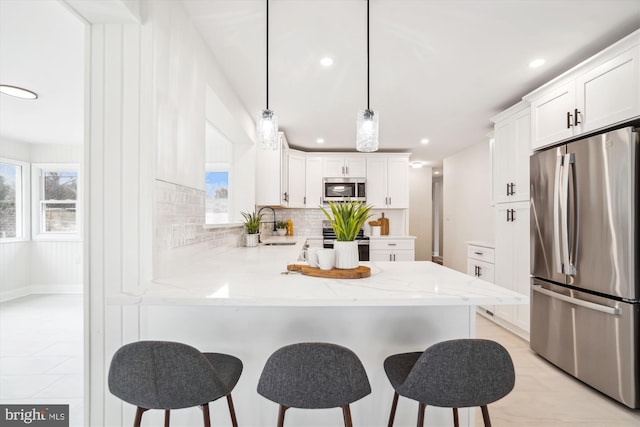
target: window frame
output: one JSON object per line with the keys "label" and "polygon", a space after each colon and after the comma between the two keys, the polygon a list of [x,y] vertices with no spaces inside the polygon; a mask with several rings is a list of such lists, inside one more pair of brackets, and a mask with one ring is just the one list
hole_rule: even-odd
{"label": "window frame", "polygon": [[0,157],[0,163],[8,164],[20,167],[20,178],[19,189],[16,189],[16,237],[10,237],[4,238],[0,237],[0,243],[7,243],[29,241],[30,237],[29,230],[30,232],[29,222],[30,218],[29,214],[30,210],[29,200],[30,178],[30,163],[4,157]]}
{"label": "window frame", "polygon": [[[83,207],[82,198],[83,194],[82,183],[82,171],[79,163],[32,163],[31,167],[32,173],[32,240],[36,240],[77,241],[82,239],[82,233],[83,225],[82,221],[83,215]],[[49,202],[44,199],[44,172],[77,172],[76,207],[75,219],[76,221],[76,231],[70,232],[48,232],[44,230],[44,218],[42,214],[42,204]],[[71,203],[63,201],[55,203]]]}

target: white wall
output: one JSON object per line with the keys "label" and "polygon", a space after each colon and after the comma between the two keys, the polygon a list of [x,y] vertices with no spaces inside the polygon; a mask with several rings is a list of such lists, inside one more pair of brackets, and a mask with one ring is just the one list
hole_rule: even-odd
{"label": "white wall", "polygon": [[473,240],[485,241],[491,244],[494,240],[494,214],[493,208],[490,204],[490,186],[491,166],[489,141],[476,144],[445,159],[443,163],[443,213],[444,217],[443,232],[443,249],[444,265],[462,272],[466,272],[466,241]]}
{"label": "white wall", "polygon": [[[87,194],[90,198],[90,260],[89,320],[90,324],[90,425],[125,425],[134,417],[121,401],[108,393],[105,381],[109,361],[116,349],[125,343],[139,339],[139,309],[135,306],[121,306],[118,301],[124,293],[137,294],[150,285],[153,275],[155,229],[154,194],[158,180],[200,191],[204,189],[205,94],[207,85],[220,98],[249,140],[253,139],[251,118],[228,85],[224,76],[188,19],[179,1],[140,1],[142,23],[92,23],[91,28],[90,98],[91,102],[90,133],[87,162],[91,177]],[[255,182],[251,153],[244,157],[248,182]]]}
{"label": "white wall", "polygon": [[409,221],[409,235],[416,236],[415,249],[415,256],[417,261],[431,261],[432,257],[432,168],[428,167],[410,168],[410,198]]}

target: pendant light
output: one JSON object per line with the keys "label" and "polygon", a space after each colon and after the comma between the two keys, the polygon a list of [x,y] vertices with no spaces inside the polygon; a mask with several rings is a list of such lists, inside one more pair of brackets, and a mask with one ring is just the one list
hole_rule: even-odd
{"label": "pendant light", "polygon": [[379,114],[370,109],[369,103],[370,99],[369,64],[369,0],[367,0],[367,109],[358,112],[357,121],[356,150],[362,152],[373,152],[378,150],[379,142],[378,143]]}
{"label": "pendant light", "polygon": [[276,150],[278,147],[278,117],[276,113],[269,109],[269,0],[266,0],[266,109],[263,110],[258,114],[256,122],[256,135],[258,148],[264,150]]}

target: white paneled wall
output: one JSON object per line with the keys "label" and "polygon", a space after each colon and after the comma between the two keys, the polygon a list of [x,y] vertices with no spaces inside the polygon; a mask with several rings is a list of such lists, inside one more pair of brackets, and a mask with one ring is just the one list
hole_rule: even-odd
{"label": "white paneled wall", "polygon": [[82,292],[82,261],[83,243],[79,241],[32,241],[30,247],[30,281],[33,293],[78,292]]}
{"label": "white paneled wall", "polygon": [[19,242],[4,243],[0,244],[0,301],[11,299],[26,295],[28,293],[29,279],[29,241]]}

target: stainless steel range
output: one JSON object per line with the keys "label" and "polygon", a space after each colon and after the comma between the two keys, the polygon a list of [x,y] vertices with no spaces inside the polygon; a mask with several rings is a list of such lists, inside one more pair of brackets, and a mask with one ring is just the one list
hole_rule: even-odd
{"label": "stainless steel range", "polygon": [[[356,238],[358,245],[359,261],[370,261],[369,248],[369,237],[364,235],[364,231],[361,229],[358,234]],[[324,220],[322,223],[323,243],[323,247],[332,249],[334,245],[334,241],[336,240],[336,235],[328,220]]]}

